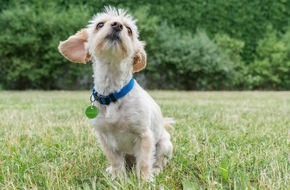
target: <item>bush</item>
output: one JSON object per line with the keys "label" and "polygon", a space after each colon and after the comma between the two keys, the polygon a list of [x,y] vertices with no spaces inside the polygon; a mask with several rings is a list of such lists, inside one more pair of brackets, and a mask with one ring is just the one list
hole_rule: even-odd
{"label": "bush", "polygon": [[[154,84],[158,84],[164,88],[171,88],[178,87],[179,89],[192,90],[206,90],[229,89],[233,82],[234,72],[234,62],[232,62],[227,54],[202,31],[198,31],[194,36],[188,33],[183,35],[177,32],[177,31],[174,27],[170,27],[165,23],[159,28],[159,32],[156,39],[156,43],[159,44],[158,52],[155,52],[152,67],[156,67],[156,70],[160,72],[160,76],[156,78]],[[154,76],[149,79],[154,79]]]}
{"label": "bush", "polygon": [[[57,2],[51,1],[25,0],[0,0],[0,29],[0,89],[82,89],[91,87],[91,65],[80,65],[71,63],[63,58],[57,51],[58,43],[86,25],[93,14],[100,11],[106,5],[130,9],[134,16],[139,20],[140,38],[147,42],[146,49],[148,56],[148,64],[147,69],[137,75],[148,88],[155,88],[199,90],[246,89],[276,89],[285,90],[290,89],[289,65],[290,37],[289,23],[286,16],[289,12],[290,1],[269,1],[261,4],[261,0],[255,1],[248,1],[249,6],[243,6],[244,2],[230,1],[221,0],[209,3],[187,0],[178,4],[174,1],[127,1],[121,2],[113,0],[104,1],[62,0]],[[208,32],[195,32],[197,28],[202,28]],[[268,25],[273,27],[267,30]]]}
{"label": "bush", "polygon": [[195,35],[191,43],[190,52],[187,56],[187,60],[184,60],[182,64],[179,65],[178,69],[181,69],[188,76],[190,76],[191,80],[185,79],[187,82],[191,81],[193,89],[211,90],[224,89],[229,89],[233,85],[234,71],[234,62],[230,60],[227,54],[216,44],[207,36],[205,32],[198,31]]}
{"label": "bush", "polygon": [[247,67],[242,60],[242,56],[243,50],[245,44],[243,41],[236,39],[232,38],[225,34],[216,34],[214,38],[215,43],[216,43],[229,58],[234,65],[233,78],[232,77],[233,82],[232,89],[241,89],[245,88],[245,76],[247,71]]}
{"label": "bush", "polygon": [[[71,7],[66,11],[59,11],[52,5],[48,7],[20,7],[8,10],[2,12],[0,18],[0,25],[5,27],[1,28],[0,41],[0,54],[4,58],[0,60],[0,80],[5,89],[72,89],[79,88],[84,84],[80,84],[81,79],[91,75],[89,66],[83,66],[71,63],[63,59],[57,49],[59,41],[64,40],[70,35],[74,33],[82,27],[84,27],[90,17],[85,9],[80,7]],[[86,83],[85,86],[90,85]]]}
{"label": "bush", "polygon": [[248,72],[248,84],[249,88],[254,89],[266,89],[289,90],[290,88],[290,47],[289,43],[290,39],[290,29],[287,33],[281,36],[277,35],[276,33],[272,31],[268,34],[258,43],[257,54],[253,64],[249,65]]}

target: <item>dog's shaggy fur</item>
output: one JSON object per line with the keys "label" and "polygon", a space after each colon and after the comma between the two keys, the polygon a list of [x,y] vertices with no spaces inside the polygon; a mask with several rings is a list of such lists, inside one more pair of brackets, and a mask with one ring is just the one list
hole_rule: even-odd
{"label": "dog's shaggy fur", "polygon": [[[157,173],[161,171],[166,164],[167,159],[172,157],[172,144],[170,140],[170,136],[165,127],[170,125],[169,120],[163,118],[159,107],[151,97],[135,82],[134,88],[127,95],[115,102],[108,105],[102,105],[96,101],[95,105],[99,108],[99,114],[97,118],[92,121],[97,134],[99,142],[111,166],[106,170],[114,176],[126,176],[125,167],[127,156],[135,158],[137,176],[147,180],[152,179],[153,173]],[[93,64],[94,78],[94,85],[97,92],[105,96],[118,91],[124,87],[130,80],[134,72],[142,70],[146,65],[146,55],[143,42],[139,41],[138,36],[138,31],[135,20],[123,10],[110,7],[106,7],[104,12],[96,14],[90,22],[87,28],[82,29],[74,35],[70,36],[67,40],[60,43],[59,50],[64,57],[74,62],[85,63],[92,59]]]}

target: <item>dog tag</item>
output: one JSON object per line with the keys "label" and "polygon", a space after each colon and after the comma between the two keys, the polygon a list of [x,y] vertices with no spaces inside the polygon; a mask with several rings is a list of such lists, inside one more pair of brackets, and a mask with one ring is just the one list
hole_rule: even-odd
{"label": "dog tag", "polygon": [[91,119],[95,118],[98,114],[98,110],[96,106],[92,105],[88,107],[87,107],[85,111],[85,115],[90,119]]}

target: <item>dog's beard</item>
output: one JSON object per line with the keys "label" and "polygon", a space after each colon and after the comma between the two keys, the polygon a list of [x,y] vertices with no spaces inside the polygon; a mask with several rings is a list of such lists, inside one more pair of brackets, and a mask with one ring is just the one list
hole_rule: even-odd
{"label": "dog's beard", "polygon": [[106,36],[106,39],[111,43],[113,44],[111,45],[119,45],[117,44],[122,43],[120,36],[120,32],[112,31],[111,33]]}
{"label": "dog's beard", "polygon": [[94,40],[95,47],[93,53],[99,57],[106,56],[118,57],[122,59],[126,58],[127,57],[133,53],[133,48],[131,43],[132,43],[129,37],[124,36],[119,32],[110,31],[109,34],[98,34]]}

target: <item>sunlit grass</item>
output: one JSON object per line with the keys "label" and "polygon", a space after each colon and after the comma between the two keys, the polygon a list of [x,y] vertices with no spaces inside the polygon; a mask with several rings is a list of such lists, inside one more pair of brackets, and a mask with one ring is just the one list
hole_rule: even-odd
{"label": "sunlit grass", "polygon": [[89,92],[61,92],[57,91],[43,92],[38,91],[18,92],[9,92],[5,91],[0,93],[0,189],[142,189],[241,189],[290,189],[290,92],[174,92],[152,91],[151,94],[161,107],[165,116],[175,117],[176,121],[175,129],[170,131],[174,148],[174,156],[165,171],[155,178],[155,182],[149,183],[137,180],[134,173],[130,173],[127,180],[113,180],[104,172],[107,165],[106,159],[99,147],[90,125],[84,114],[84,110],[89,104]]}

